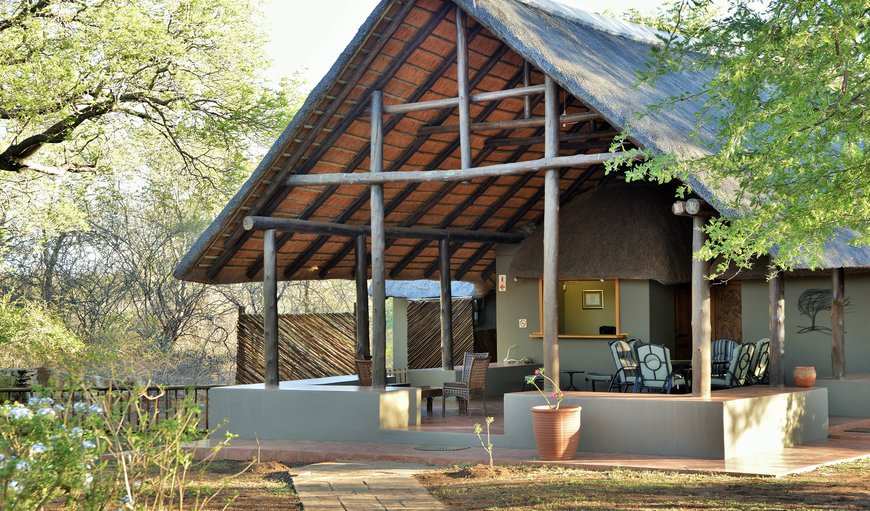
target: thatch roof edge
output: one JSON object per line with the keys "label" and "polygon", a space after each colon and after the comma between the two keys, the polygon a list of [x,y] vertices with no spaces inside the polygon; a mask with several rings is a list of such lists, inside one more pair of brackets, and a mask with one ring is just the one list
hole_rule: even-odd
{"label": "thatch roof edge", "polygon": [[285,145],[291,140],[307,118],[316,111],[316,106],[326,97],[327,93],[335,84],[344,68],[361,47],[371,31],[395,0],[382,0],[360,27],[354,37],[329,70],[311,92],[290,122],[275,141],[247,180],[181,259],[174,270],[172,276],[183,281],[219,235],[230,223],[236,211],[256,186],[265,176],[283,152]]}

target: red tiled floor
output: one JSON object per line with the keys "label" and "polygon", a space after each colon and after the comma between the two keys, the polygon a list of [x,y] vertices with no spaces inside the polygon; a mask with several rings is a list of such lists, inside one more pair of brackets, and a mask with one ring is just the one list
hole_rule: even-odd
{"label": "red tiled floor", "polygon": [[401,428],[415,431],[473,433],[474,424],[480,424],[485,427],[485,417],[491,417],[495,419],[491,427],[490,433],[496,435],[504,434],[503,407],[503,397],[488,397],[486,404],[486,412],[484,413],[482,400],[477,399],[473,400],[470,406],[471,415],[460,414],[455,399],[448,398],[446,404],[446,416],[442,418],[441,409],[441,397],[434,399],[433,413],[430,417],[424,410],[421,415],[421,422],[420,426]]}

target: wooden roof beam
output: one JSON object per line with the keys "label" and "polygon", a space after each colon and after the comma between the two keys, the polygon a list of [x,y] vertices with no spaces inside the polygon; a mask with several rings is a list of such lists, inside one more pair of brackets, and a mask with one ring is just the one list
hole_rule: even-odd
{"label": "wooden roof beam", "polygon": [[[419,98],[426,94],[449,68],[455,63],[455,50],[446,55],[439,67],[429,76],[423,84],[416,88],[411,98]],[[331,188],[325,191],[309,206],[300,214],[300,218],[310,218],[336,188]],[[369,155],[369,143],[366,144],[345,168],[343,172],[353,172]],[[414,143],[406,149],[397,161],[403,164],[425,143],[426,138],[418,138]],[[339,220],[339,224],[352,214],[363,204],[368,201],[369,193],[367,189],[358,199],[353,207],[349,208]],[[262,258],[258,258],[246,271],[247,277],[252,278],[258,273],[262,266]],[[402,118],[396,117],[385,123],[384,132],[389,133],[397,126]],[[284,233],[276,240],[276,245],[279,250],[292,236],[292,233]],[[288,276],[295,272],[292,268],[298,269],[305,261],[297,260],[285,269],[285,275]],[[482,31],[482,26],[477,25],[469,33],[469,39],[472,39]],[[420,44],[414,38],[413,44],[405,47],[413,50]],[[437,18],[439,23],[450,9],[446,9],[442,15]],[[449,117],[450,111],[443,114],[445,120]],[[483,75],[476,77],[475,83],[482,79]],[[316,163],[309,158],[310,166]],[[395,164],[393,164],[388,171],[394,170]],[[385,213],[389,214],[390,210],[388,205]],[[313,253],[317,250],[318,246],[309,252]],[[389,74],[384,76],[391,76],[393,71]]]}
{"label": "wooden roof beam", "polygon": [[[284,186],[283,180],[308,151],[317,136],[331,119],[368,70],[371,64],[416,4],[408,1],[382,33],[374,46],[370,48],[352,74],[345,82],[334,99],[329,102],[326,109],[318,118],[314,126],[306,135],[300,145],[292,154],[253,205],[251,211],[263,214],[270,214],[289,193],[290,189]],[[388,68],[377,80],[371,89],[381,89],[392,77],[410,56],[446,17],[451,10],[450,4],[446,3],[415,36],[391,62]],[[366,110],[369,103],[369,91],[365,91],[341,121],[335,126],[326,139],[312,151],[302,168],[311,168],[346,129]],[[225,243],[223,251],[217,259],[211,263],[206,273],[208,278],[214,278],[249,238],[251,231],[246,231],[238,224]],[[280,239],[276,246],[280,248]]]}
{"label": "wooden roof beam", "polygon": [[[484,131],[507,130],[526,128],[542,127],[544,124],[544,117],[533,117],[533,118],[502,121],[471,123],[470,127],[472,131]],[[418,135],[425,135],[454,133],[459,131],[459,126],[454,124],[448,125],[440,125],[430,124],[421,127],[418,131]],[[559,122],[562,124],[573,124],[600,119],[600,115],[593,112],[578,113],[562,115]]]}
{"label": "wooden roof beam", "polygon": [[[367,225],[355,225],[295,219],[257,216],[246,216],[243,222],[243,227],[249,231],[264,231],[273,229],[277,231],[309,233],[327,236],[340,236],[354,238],[358,236],[371,234],[371,227]],[[513,244],[518,243],[524,239],[525,235],[521,233],[509,233],[493,231],[477,231],[462,229],[440,229],[385,226],[385,236],[393,238],[440,240],[445,239],[451,241],[469,243],[504,243]]]}
{"label": "wooden roof beam", "polygon": [[576,167],[600,164],[611,159],[624,157],[628,153],[622,152],[562,156],[519,162],[515,162],[465,169],[449,170],[385,172],[376,174],[366,173],[354,173],[302,174],[292,175],[287,178],[286,185],[291,186],[367,185],[393,183],[464,181],[479,178],[519,174],[563,167]]}
{"label": "wooden roof beam", "polygon": [[[405,103],[390,105],[385,105],[384,110],[385,114],[395,115],[428,110],[452,109],[458,107],[460,103],[460,98],[456,97],[413,103]],[[543,84],[488,92],[484,92],[470,95],[469,100],[473,103],[481,103],[506,99],[516,97],[523,97],[538,94],[543,94],[544,90]]]}
{"label": "wooden roof beam", "polygon": [[705,201],[696,198],[692,198],[685,201],[676,201],[672,206],[672,214],[679,216],[704,216],[708,217],[717,215],[716,210]]}
{"label": "wooden roof beam", "polygon": [[[484,141],[484,147],[521,146],[544,144],[544,136],[533,136],[535,137],[512,138],[508,137],[494,138],[490,138]],[[616,130],[609,129],[605,130],[592,132],[583,132],[571,134],[561,134],[559,137],[559,143],[583,142],[591,140],[606,138],[611,138],[619,134]]]}

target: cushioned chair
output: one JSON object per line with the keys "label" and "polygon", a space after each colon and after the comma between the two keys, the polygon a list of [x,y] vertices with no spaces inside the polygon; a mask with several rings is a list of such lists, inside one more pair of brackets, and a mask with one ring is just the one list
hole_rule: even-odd
{"label": "cushioned chair", "polygon": [[728,369],[728,365],[736,349],[740,344],[736,340],[725,338],[722,338],[711,341],[711,357],[713,372],[715,374],[724,372]]}
{"label": "cushioned chair", "polygon": [[735,350],[729,363],[727,371],[713,376],[711,379],[711,386],[714,388],[731,388],[744,385],[748,381],[751,363],[755,349],[755,344],[750,343],[740,344],[739,349]]}
{"label": "cushioned chair", "polygon": [[464,358],[462,380],[461,382],[444,382],[442,392],[442,416],[445,416],[445,405],[447,397],[456,397],[458,405],[461,399],[465,401],[466,413],[470,415],[470,403],[472,394],[478,394],[482,396],[483,400],[484,415],[486,415],[486,400],[485,396],[486,386],[486,378],[489,362],[489,353],[465,353]]}
{"label": "cushioned chair", "polygon": [[625,391],[636,383],[638,363],[633,349],[628,343],[622,340],[615,340],[610,343],[610,349],[616,369],[616,371],[612,377],[608,389],[609,392],[615,387]]}
{"label": "cushioned chair", "polygon": [[674,387],[682,387],[686,385],[686,380],[682,375],[674,373],[671,365],[669,348],[654,344],[644,344],[637,347],[638,365],[639,378],[636,378],[635,391],[641,391],[670,393]]}
{"label": "cushioned chair", "polygon": [[763,338],[755,343],[755,349],[750,364],[749,378],[753,384],[762,384],[767,383],[769,376],[768,371],[769,367],[770,349],[770,342],[768,338]]}
{"label": "cushioned chair", "polygon": [[357,372],[360,386],[372,386],[372,359],[356,359],[355,362]]}

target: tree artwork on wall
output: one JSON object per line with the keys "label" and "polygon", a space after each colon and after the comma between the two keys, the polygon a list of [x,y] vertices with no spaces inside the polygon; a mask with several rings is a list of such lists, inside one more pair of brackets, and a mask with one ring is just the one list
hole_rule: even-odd
{"label": "tree artwork on wall", "polygon": [[[810,319],[810,326],[798,326],[798,334],[810,332],[818,332],[826,334],[831,334],[831,327],[816,324],[817,314],[822,311],[831,311],[832,305],[832,292],[828,289],[813,288],[805,290],[800,296],[798,302],[798,309],[801,315],[805,316]],[[850,306],[850,299],[844,298],[844,307]]]}

